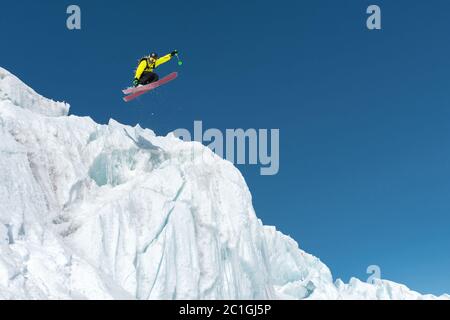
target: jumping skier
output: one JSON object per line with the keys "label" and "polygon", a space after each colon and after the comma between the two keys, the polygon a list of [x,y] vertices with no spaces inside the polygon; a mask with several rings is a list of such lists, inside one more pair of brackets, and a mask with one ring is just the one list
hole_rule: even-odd
{"label": "jumping skier", "polygon": [[148,56],[143,57],[139,62],[139,64],[136,70],[134,79],[133,84],[136,87],[140,85],[145,85],[159,80],[159,76],[153,70],[158,67],[158,66],[171,60],[172,57],[178,54],[178,50],[175,50],[170,53],[164,56],[159,58],[158,53],[152,53]]}
{"label": "jumping skier", "polygon": [[155,52],[139,60],[139,64],[135,72],[135,76],[133,82],[133,87],[127,88],[121,91],[126,95],[123,99],[126,103],[148,92],[177,78],[178,74],[177,72],[173,72],[160,79],[159,77],[154,71],[158,66],[171,60],[172,56],[176,56],[180,67],[183,63],[179,57],[177,49],[160,58]]}

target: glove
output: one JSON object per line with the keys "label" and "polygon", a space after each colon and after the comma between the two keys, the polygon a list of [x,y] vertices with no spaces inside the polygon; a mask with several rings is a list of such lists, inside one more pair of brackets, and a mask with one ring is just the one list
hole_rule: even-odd
{"label": "glove", "polygon": [[139,81],[136,77],[133,81],[134,88],[135,86],[136,88],[139,84]]}
{"label": "glove", "polygon": [[171,55],[172,57],[176,55],[177,53],[178,55],[178,51],[176,50],[175,50],[171,52]]}

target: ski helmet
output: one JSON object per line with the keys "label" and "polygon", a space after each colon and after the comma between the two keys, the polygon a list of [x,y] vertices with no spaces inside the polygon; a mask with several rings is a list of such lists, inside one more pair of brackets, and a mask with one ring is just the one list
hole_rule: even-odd
{"label": "ski helmet", "polygon": [[157,59],[158,58],[158,54],[154,52],[152,52],[149,57],[152,58]]}

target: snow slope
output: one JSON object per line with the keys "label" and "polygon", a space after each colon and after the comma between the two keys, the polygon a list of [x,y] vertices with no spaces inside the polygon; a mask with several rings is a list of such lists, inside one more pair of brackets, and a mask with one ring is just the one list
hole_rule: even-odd
{"label": "snow slope", "polygon": [[317,258],[301,250],[295,241],[258,220],[253,209],[251,195],[241,174],[232,164],[214,155],[210,150],[195,142],[182,142],[171,134],[159,138],[151,130],[122,125],[111,119],[108,125],[97,124],[88,117],[68,116],[69,105],[43,98],[4,69],[0,68],[0,299],[347,299],[424,299],[437,297],[420,295],[399,284],[382,280],[373,285],[353,279],[347,284],[333,280],[330,270]]}

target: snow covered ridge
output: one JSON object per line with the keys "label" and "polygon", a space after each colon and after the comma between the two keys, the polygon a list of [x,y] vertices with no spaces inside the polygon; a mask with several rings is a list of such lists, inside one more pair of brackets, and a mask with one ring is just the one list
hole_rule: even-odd
{"label": "snow covered ridge", "polygon": [[197,142],[183,142],[172,135],[158,137],[151,130],[122,125],[113,120],[107,125],[100,125],[86,117],[67,116],[68,105],[44,99],[5,70],[0,70],[0,299],[429,299],[437,298],[431,295],[423,296],[401,285],[381,280],[372,285],[353,279],[347,284],[333,280],[330,270],[317,258],[299,249],[298,244],[272,227],[264,226],[253,211],[251,195],[241,174],[231,163],[223,160]]}
{"label": "snow covered ridge", "polygon": [[0,67],[0,100],[8,100],[15,105],[46,116],[66,116],[69,111],[69,105],[65,103],[57,102],[47,99],[39,95],[32,89],[27,86],[16,77],[4,69]]}

